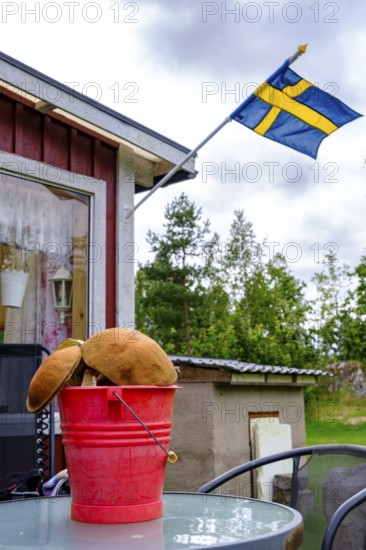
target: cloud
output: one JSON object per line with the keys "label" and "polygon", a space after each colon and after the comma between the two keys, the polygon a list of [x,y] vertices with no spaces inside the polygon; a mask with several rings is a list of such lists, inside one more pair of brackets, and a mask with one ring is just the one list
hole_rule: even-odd
{"label": "cloud", "polygon": [[[366,42],[364,27],[366,4],[357,0],[335,2],[293,1],[269,2],[199,2],[192,0],[141,0],[135,2],[100,2],[100,20],[93,22],[93,3],[82,0],[75,4],[75,22],[68,21],[66,8],[70,3],[58,4],[63,9],[60,21],[51,23],[53,3],[49,3],[48,13],[41,12],[38,24],[31,14],[22,22],[24,2],[18,4],[19,10],[2,25],[3,47],[6,53],[62,82],[79,82],[78,91],[88,91],[88,83],[96,81],[101,92],[100,101],[174,140],[192,148],[209,134],[247,95],[282,63],[301,43],[309,42],[308,52],[292,66],[296,72],[340,98],[360,113],[366,113],[364,57]],[[365,248],[366,123],[364,117],[340,129],[322,143],[317,161],[263,138],[233,121],[199,151],[196,164],[199,172],[195,180],[160,189],[135,214],[137,257],[142,263],[149,257],[145,238],[148,229],[159,232],[163,230],[165,206],[183,191],[199,206],[221,238],[226,240],[235,209],[243,208],[258,238],[280,243],[281,251],[288,243],[295,242],[301,247],[302,257],[289,265],[297,275],[308,280],[320,264],[314,262],[314,253],[324,254],[324,245],[333,242],[339,244],[340,260],[355,265]],[[133,82],[137,85],[136,103],[127,100],[124,85]]]}
{"label": "cloud", "polygon": [[[268,70],[272,71],[274,63],[280,63],[294,51],[299,43],[309,42],[314,52],[322,51],[322,64],[343,68],[347,61],[347,52],[340,50],[335,57],[333,46],[340,38],[344,32],[344,27],[351,26],[353,32],[363,32],[363,24],[365,8],[355,1],[350,3],[341,2],[316,3],[308,1],[304,2],[197,2],[193,0],[174,2],[167,0],[160,0],[153,3],[155,10],[144,30],[144,37],[157,58],[171,66],[180,67],[184,70],[203,71],[207,74],[218,75],[222,78],[228,78],[241,72],[251,78],[265,78]],[[313,54],[311,65],[316,65]],[[141,12],[146,8],[142,3]],[[274,59],[273,52],[278,56]]]}

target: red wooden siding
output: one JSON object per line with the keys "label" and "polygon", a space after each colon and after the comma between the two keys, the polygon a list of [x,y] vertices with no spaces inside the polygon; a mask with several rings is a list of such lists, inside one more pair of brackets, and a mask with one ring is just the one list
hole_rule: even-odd
{"label": "red wooden siding", "polygon": [[30,109],[23,109],[23,134],[22,149],[28,153],[21,156],[26,156],[33,159],[33,160],[42,161],[43,155],[43,120],[38,113]]}
{"label": "red wooden siding", "polygon": [[76,124],[70,124],[63,118],[54,114],[43,114],[34,110],[27,101],[20,102],[6,94],[0,94],[0,150],[17,154],[30,159],[43,162],[67,170],[107,181],[107,241],[106,260],[107,278],[106,301],[106,328],[115,326],[116,248],[116,212],[115,208],[116,190],[116,174],[117,144],[82,129]]}
{"label": "red wooden siding", "polygon": [[0,95],[0,149],[6,151],[14,151],[14,138],[15,134],[14,130],[15,112],[15,105],[12,101],[7,98],[2,98]]}

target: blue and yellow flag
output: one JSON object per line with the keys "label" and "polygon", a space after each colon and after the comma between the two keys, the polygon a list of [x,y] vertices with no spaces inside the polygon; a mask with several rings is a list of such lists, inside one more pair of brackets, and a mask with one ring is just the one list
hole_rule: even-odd
{"label": "blue and yellow flag", "polygon": [[261,135],[290,147],[316,159],[319,146],[323,139],[345,124],[361,116],[338,99],[328,93],[323,91],[298,75],[289,67],[290,58],[233,112],[230,117]]}

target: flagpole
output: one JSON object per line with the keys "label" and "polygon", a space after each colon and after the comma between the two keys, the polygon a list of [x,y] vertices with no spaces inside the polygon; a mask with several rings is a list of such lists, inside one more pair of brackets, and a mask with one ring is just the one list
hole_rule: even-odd
{"label": "flagpole", "polygon": [[[127,221],[142,204],[156,191],[171,179],[172,176],[193,156],[217,133],[228,123],[232,121],[232,116],[236,111],[223,120],[209,135],[185,156],[180,163],[175,166],[146,194],[133,208],[129,208],[125,215],[125,221]],[[289,65],[293,63],[296,59],[306,51],[307,44],[298,46],[297,51],[285,62]],[[241,104],[238,109],[242,108],[243,104]],[[251,98],[248,98],[244,101],[247,101]]]}
{"label": "flagpole", "polygon": [[127,212],[125,216],[125,220],[128,220],[133,214],[150,196],[167,182],[179,169],[183,167],[186,162],[193,156],[217,133],[229,122],[232,120],[230,116],[228,116],[202,141],[183,158],[180,163],[176,165],[152,188],[148,194],[144,197],[132,208]]}
{"label": "flagpole", "polygon": [[289,65],[291,65],[297,58],[305,53],[307,48],[308,44],[303,44],[305,45],[299,45],[296,52],[290,57],[288,61]]}

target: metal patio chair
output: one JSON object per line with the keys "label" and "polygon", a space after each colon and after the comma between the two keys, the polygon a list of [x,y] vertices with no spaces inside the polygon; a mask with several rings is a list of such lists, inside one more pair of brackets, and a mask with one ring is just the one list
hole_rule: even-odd
{"label": "metal patio chair", "polygon": [[[347,500],[339,507],[333,515],[329,523],[325,534],[323,539],[322,544],[321,550],[331,550],[338,530],[342,523],[350,512],[362,504],[366,502],[366,487]],[[363,544],[363,549],[366,547],[365,540]],[[358,526],[362,529],[363,525],[362,524]]]}
{"label": "metal patio chair", "polygon": [[52,352],[40,344],[0,344],[0,444],[1,448],[0,459],[0,479],[13,472],[36,469],[44,480],[54,476],[55,446],[54,423],[54,405],[52,404],[46,409],[40,413],[36,414],[29,413],[26,408],[26,400],[30,382],[34,374],[46,355]]}
{"label": "metal patio chair", "polygon": [[[248,484],[243,474],[253,473],[269,464],[291,459],[293,466],[292,474],[273,477],[273,500],[291,506],[302,514],[304,521],[304,539],[301,549],[318,550],[366,550],[366,503],[366,464],[366,446],[333,444],[298,448],[253,460],[245,464],[240,465],[226,472],[200,487],[196,492],[203,494],[214,491],[224,496],[234,493],[230,481],[235,479],[235,495],[240,496],[251,496],[242,492],[248,488]],[[250,484],[254,489],[256,484],[252,476]]]}

